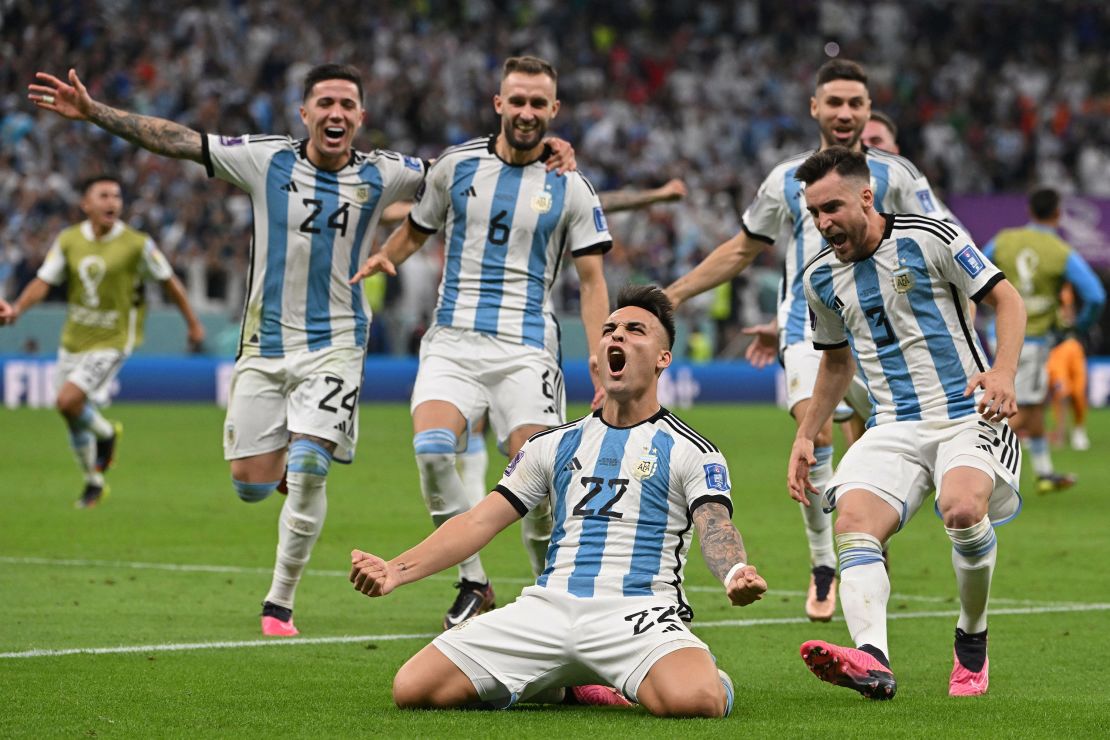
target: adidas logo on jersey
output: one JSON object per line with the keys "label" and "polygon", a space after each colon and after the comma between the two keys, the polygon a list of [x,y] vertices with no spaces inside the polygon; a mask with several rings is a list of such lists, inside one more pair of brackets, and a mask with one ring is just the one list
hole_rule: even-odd
{"label": "adidas logo on jersey", "polygon": [[577,457],[573,457],[572,460],[567,463],[564,469],[569,472],[577,471],[582,469],[582,466]]}
{"label": "adidas logo on jersey", "polygon": [[460,193],[461,196],[468,197],[476,197],[477,193],[474,186],[470,186],[470,187]]}
{"label": "adidas logo on jersey", "polygon": [[295,182],[291,181],[284,185],[280,189],[285,192],[299,192]]}

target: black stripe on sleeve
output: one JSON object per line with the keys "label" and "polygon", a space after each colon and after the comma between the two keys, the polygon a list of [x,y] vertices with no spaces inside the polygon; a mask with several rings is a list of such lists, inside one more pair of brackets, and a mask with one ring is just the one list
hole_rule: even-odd
{"label": "black stripe on sleeve", "polygon": [[985,296],[1000,282],[1005,279],[1005,275],[1001,272],[999,272],[987,281],[989,282],[972,296],[970,297],[976,304],[980,303]]}
{"label": "black stripe on sleeve", "polygon": [[766,243],[770,245],[774,245],[774,239],[754,232],[749,229],[746,224],[742,220],[741,227],[743,232],[749,237]]}
{"label": "black stripe on sleeve", "polygon": [[201,150],[202,164],[204,165],[207,177],[211,178],[215,176],[214,169],[210,153],[208,136],[204,130],[199,131],[201,139]]}
{"label": "black stripe on sleeve", "polygon": [[419,232],[429,235],[435,234],[438,230],[438,229],[423,226],[414,219],[410,211],[407,217],[411,225]]}
{"label": "black stripe on sleeve", "polygon": [[696,499],[690,506],[690,512],[692,516],[694,511],[703,505],[711,503],[717,503],[722,505],[728,510],[730,520],[733,514],[733,505],[731,499],[727,496],[714,494],[712,495],[704,495]]}
{"label": "black stripe on sleeve", "polygon": [[528,509],[520,499],[511,491],[507,488],[499,484],[493,489],[502,495],[513,507],[522,518],[528,513]]}
{"label": "black stripe on sleeve", "polygon": [[606,240],[572,251],[572,256],[577,257],[594,254],[605,254],[612,249],[613,243],[611,240]]}
{"label": "black stripe on sleeve", "polygon": [[823,351],[843,348],[849,345],[848,341],[846,340],[835,344],[825,344],[814,341],[813,344],[814,349]]}

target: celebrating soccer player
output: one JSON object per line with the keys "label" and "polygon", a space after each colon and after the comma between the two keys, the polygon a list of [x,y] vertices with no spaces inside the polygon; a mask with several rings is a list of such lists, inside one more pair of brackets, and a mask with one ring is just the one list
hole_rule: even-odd
{"label": "celebrating soccer player", "polygon": [[104,174],[86,180],[80,205],[87,219],[62,231],[54,240],[37,275],[11,306],[0,299],[0,325],[12,324],[30,308],[44,299],[52,286],[66,283],[68,307],[58,358],[56,406],[69,428],[71,445],[86,482],[76,506],[83,509],[97,505],[109,490],[103,475],[113,462],[121,425],[107,420],[99,411],[110,402],[110,387],[130,353],[142,343],[145,314],[143,279],[159,281],[186,321],[189,342],[199,345],[206,333],[189,303],[183,287],[151,237],[122,223],[123,200],[120,182],[114,175]]}
{"label": "celebrating soccer player", "polygon": [[[987,633],[988,594],[997,555],[995,528],[1019,512],[1020,445],[1005,420],[1017,411],[1014,381],[1026,319],[1020,295],[959,228],[934,218],[878,212],[868,160],[860,153],[836,146],[811,155],[792,176],[805,185],[804,205],[828,245],[802,272],[805,296],[813,317],[813,347],[823,352],[811,402],[799,426],[789,461],[788,484],[796,501],[822,493],[813,485],[814,442],[860,367],[875,403],[874,426],[848,450],[825,489],[828,510],[836,510],[835,538],[841,573],[841,605],[855,649],[812,640],[802,645],[802,657],[818,677],[876,699],[893,698],[896,688],[887,640],[886,615],[891,585],[881,557],[884,542],[907,523],[935,488],[937,510],[950,540],[960,603],[949,692],[953,696],[979,695],[988,688]],[[995,308],[999,351],[990,368],[967,317],[968,298]]]}
{"label": "celebrating soccer player", "polygon": [[[412,211],[383,246],[351,279],[357,281],[383,270],[390,274],[440,229],[446,230],[446,263],[433,324],[422,340],[419,369],[411,401],[415,452],[424,500],[436,527],[474,507],[482,497],[464,487],[456,467],[456,455],[467,448],[467,423],[486,412],[500,445],[512,458],[530,435],[565,422],[565,392],[559,357],[559,332],[549,295],[565,249],[571,253],[580,281],[582,319],[590,348],[595,348],[609,304],[601,257],[613,244],[598,197],[590,184],[577,172],[561,177],[544,169],[547,150],[542,137],[560,108],[556,93],[556,72],[548,62],[532,57],[512,57],[505,62],[500,90],[492,102],[501,119],[501,131],[446,150],[436,161]],[[460,564],[459,593],[444,618],[445,629],[494,606],[494,593],[477,553]],[[528,512],[521,530],[535,574],[542,570],[551,533],[551,512],[542,504]]]}
{"label": "celebrating soccer player", "polygon": [[733,525],[728,467],[718,448],[657,402],[658,377],[671,362],[674,328],[672,308],[664,293],[653,285],[622,289],[615,310],[603,324],[597,354],[605,398],[602,407],[580,420],[534,435],[515,455],[495,489],[475,507],[445,523],[420,544],[388,561],[360,550],[352,551],[351,582],[365,595],[378,597],[464,560],[529,511],[553,501],[555,527],[543,574],[514,602],[443,633],[401,667],[394,681],[393,698],[400,707],[508,706],[521,701],[560,701],[565,686],[601,680],[617,688],[613,698],[627,697],[659,716],[725,716],[733,706],[732,685],[706,646],[687,626],[693,616],[682,585],[692,522],[706,563],[734,605],[745,606],[761,598],[767,585],[748,561],[740,535]]}
{"label": "celebrating soccer player", "polygon": [[[797,422],[804,418],[812,396],[819,359],[810,342],[810,330],[801,281],[801,270],[824,246],[823,239],[803,205],[802,185],[792,175],[812,151],[788,158],[774,168],[761,185],[755,199],[742,216],[742,232],[716,248],[703,262],[666,289],[675,304],[727,281],[746,269],[769,244],[785,244],[784,277],[775,327],[756,327],[755,332],[771,339],[778,333],[778,352],[785,369],[787,408]],[[833,60],[820,67],[809,109],[820,130],[820,150],[836,145],[863,152],[860,136],[871,112],[866,72],[859,64],[846,60]],[[907,159],[875,149],[864,152],[871,174],[877,209],[917,214],[946,219],[951,217],[932,191],[928,182]],[[811,574],[805,610],[811,620],[828,621],[834,616],[836,599],[836,560],[831,519],[818,496],[810,496],[801,505],[810,554]],[[812,480],[821,491],[832,474],[832,419],[819,430]],[[846,400],[863,419],[871,416],[872,401],[861,381],[851,385]]]}

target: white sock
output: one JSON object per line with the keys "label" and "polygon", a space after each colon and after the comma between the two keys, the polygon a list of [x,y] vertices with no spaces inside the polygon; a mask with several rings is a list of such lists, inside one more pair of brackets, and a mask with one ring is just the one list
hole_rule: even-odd
{"label": "white sock", "polygon": [[308,440],[299,439],[290,444],[287,478],[288,493],[280,515],[278,530],[279,535],[272,583],[265,600],[290,609],[294,606],[295,591],[322,527],[327,511],[326,478],[330,463],[330,454],[322,447]]}
{"label": "white sock", "polygon": [[836,535],[836,544],[840,562],[839,597],[846,624],[857,647],[869,644],[879,649],[890,659],[887,634],[887,604],[890,593],[890,582],[883,564],[882,545],[878,539],[865,533],[845,533]]}
{"label": "white sock", "polygon": [[1054,468],[1046,438],[1042,436],[1040,437],[1030,437],[1025,440],[1026,450],[1029,456],[1034,473],[1039,477],[1050,476],[1054,473]]}
{"label": "white sock", "polygon": [[533,574],[537,577],[543,572],[546,566],[546,558],[553,528],[553,516],[549,496],[525,515],[521,521],[521,529],[522,541],[529,559]]}
{"label": "white sock", "polygon": [[96,470],[96,438],[88,429],[75,429],[71,427],[70,434],[71,445],[76,460],[80,469],[84,475],[87,484],[99,486],[103,486],[104,482],[103,474]]}
{"label": "white sock", "polygon": [[489,458],[484,436],[480,434],[469,436],[467,451],[457,457],[457,466],[462,483],[467,492],[468,499],[479,501],[483,499],[489,492],[486,482],[486,476]]}
{"label": "white sock", "polygon": [[800,504],[808,540],[812,567],[823,566],[835,568],[837,564],[833,537],[832,514],[824,512],[827,502],[824,496],[824,490],[832,476],[833,470],[831,461],[833,449],[830,445],[815,448],[816,463],[810,468],[810,479],[816,489],[821,490],[821,495],[806,494],[810,503],[808,507]]}
{"label": "white sock", "polygon": [[89,429],[98,439],[107,439],[115,434],[115,429],[113,425],[101,415],[95,405],[87,401],[76,423],[83,428]]}
{"label": "white sock", "polygon": [[987,629],[987,612],[990,587],[997,556],[997,539],[988,517],[984,516],[980,522],[966,529],[951,529],[946,527],[946,531],[953,543],[952,558],[959,594],[961,607],[957,627],[968,633],[978,633]]}
{"label": "white sock", "polygon": [[[464,485],[456,467],[455,434],[448,429],[434,429],[419,433],[414,438],[415,455],[421,483],[421,491],[427,508],[437,528],[452,517],[470,510],[482,500],[484,493],[474,498]],[[480,583],[488,583],[489,579],[481,563],[480,557],[477,553],[458,564],[460,578]]]}

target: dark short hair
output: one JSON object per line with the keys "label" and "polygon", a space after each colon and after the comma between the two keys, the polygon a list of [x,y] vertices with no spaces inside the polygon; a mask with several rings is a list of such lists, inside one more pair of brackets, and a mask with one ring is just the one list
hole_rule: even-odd
{"label": "dark short hair", "polygon": [[674,305],[658,285],[627,285],[619,291],[617,299],[617,308],[636,307],[643,309],[654,315],[660,322],[665,330],[668,337],[668,349],[673,348],[675,337]]}
{"label": "dark short hair", "polygon": [[306,75],[304,80],[303,101],[308,100],[315,85],[320,82],[327,80],[346,80],[354,83],[357,87],[360,105],[363,99],[363,89],[361,73],[354,65],[346,64],[325,63],[312,68]]}
{"label": "dark short hair", "polygon": [[122,182],[117,175],[109,173],[98,173],[81,181],[80,186],[80,190],[83,195],[87,194],[91,187],[96,184],[102,182],[111,182],[117,184],[122,189]]}
{"label": "dark short hair", "polygon": [[880,111],[872,110],[870,116],[870,120],[877,121],[886,127],[890,132],[892,139],[897,140],[897,126],[892,118],[888,115]]}
{"label": "dark short hair", "polygon": [[795,179],[809,185],[823,178],[833,170],[842,177],[855,177],[870,181],[870,172],[865,155],[860,152],[855,152],[841,146],[833,146],[815,153],[805,160],[797,169],[794,175]]}
{"label": "dark short hair", "polygon": [[1036,189],[1030,193],[1028,201],[1030,212],[1034,218],[1044,220],[1053,217],[1057,212],[1060,206],[1060,195],[1058,191],[1049,187],[1042,187]]}
{"label": "dark short hair", "polygon": [[866,86],[868,82],[868,78],[863,66],[856,62],[844,59],[832,59],[820,67],[816,76],[816,83],[817,87],[834,80],[847,80],[860,82]]}
{"label": "dark short hair", "polygon": [[555,68],[548,61],[532,56],[519,56],[506,59],[503,66],[502,79],[515,72],[532,75],[544,74],[551,78],[553,82],[557,82],[557,74]]}

